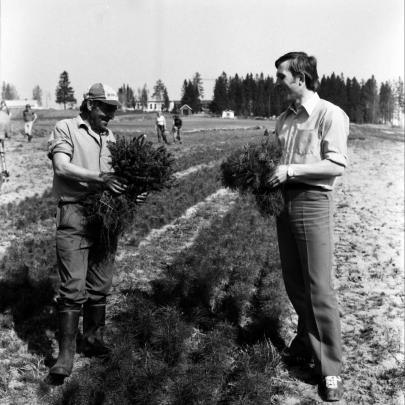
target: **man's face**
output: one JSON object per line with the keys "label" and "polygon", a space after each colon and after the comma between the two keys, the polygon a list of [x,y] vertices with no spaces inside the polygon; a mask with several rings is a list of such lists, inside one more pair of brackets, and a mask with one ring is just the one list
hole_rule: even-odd
{"label": "man's face", "polygon": [[114,118],[117,107],[114,105],[107,104],[102,102],[94,101],[91,104],[91,108],[89,116],[89,122],[93,130],[98,132],[102,132],[106,131],[107,127],[109,121]]}
{"label": "man's face", "polygon": [[301,93],[302,89],[298,82],[300,82],[299,77],[294,77],[289,69],[289,61],[287,60],[280,64],[277,69],[276,78],[277,76],[276,84],[281,92],[287,99],[292,101],[296,99]]}

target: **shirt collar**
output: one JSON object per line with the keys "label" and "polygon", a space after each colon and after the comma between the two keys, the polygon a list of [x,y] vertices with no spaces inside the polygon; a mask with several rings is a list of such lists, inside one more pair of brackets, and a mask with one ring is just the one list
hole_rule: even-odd
{"label": "shirt collar", "polygon": [[306,102],[302,104],[302,107],[305,109],[309,116],[311,115],[314,110],[320,99],[319,95],[316,93],[314,93]]}
{"label": "shirt collar", "polygon": [[78,129],[79,128],[84,126],[86,129],[88,133],[92,134],[101,135],[99,136],[109,135],[109,129],[107,128],[105,132],[101,134],[96,134],[92,129],[88,121],[83,119],[80,114],[76,117]]}
{"label": "shirt collar", "polygon": [[91,128],[89,123],[80,116],[82,115],[78,115],[76,118],[78,128],[83,127],[81,126],[85,126],[87,130],[90,130]]}
{"label": "shirt collar", "polygon": [[290,109],[293,113],[298,114],[300,110],[304,109],[307,113],[309,117],[310,116],[314,110],[320,99],[318,93],[314,93],[310,98],[306,100],[306,102],[302,104],[297,109],[292,103],[289,107],[289,111]]}

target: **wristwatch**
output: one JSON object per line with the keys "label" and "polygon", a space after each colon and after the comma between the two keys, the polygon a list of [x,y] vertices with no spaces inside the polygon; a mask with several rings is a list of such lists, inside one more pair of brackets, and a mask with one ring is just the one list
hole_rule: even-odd
{"label": "wristwatch", "polygon": [[288,165],[287,168],[287,180],[288,180],[294,177],[294,170],[292,165]]}

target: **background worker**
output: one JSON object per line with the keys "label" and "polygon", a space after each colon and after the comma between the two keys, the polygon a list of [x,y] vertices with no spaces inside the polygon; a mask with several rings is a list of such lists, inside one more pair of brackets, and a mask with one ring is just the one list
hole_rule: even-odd
{"label": "background worker", "polygon": [[9,177],[9,173],[7,170],[5,156],[5,145],[4,143],[5,139],[9,137],[10,123],[11,114],[4,100],[1,100],[0,105],[0,175],[3,179]]}
{"label": "background worker", "polygon": [[172,134],[174,143],[176,142],[176,138],[178,140],[180,144],[182,143],[181,140],[181,133],[182,121],[180,117],[176,114],[173,119]]}
{"label": "background worker", "polygon": [[58,200],[56,223],[56,245],[58,266],[61,282],[57,300],[59,319],[59,356],[54,366],[49,370],[48,383],[62,383],[63,379],[71,374],[76,348],[76,338],[80,312],[83,307],[83,353],[87,356],[102,356],[108,354],[109,350],[103,339],[103,329],[105,324],[106,306],[106,299],[112,283],[113,269],[113,258],[100,263],[94,259],[93,250],[95,235],[87,229],[81,201],[100,185],[115,194],[121,194],[126,187],[121,180],[112,173],[110,152],[107,146],[107,142],[115,142],[114,134],[106,127],[120,105],[116,92],[110,87],[99,82],[90,87],[83,100],[79,114],[76,118],[62,120],[57,123],[50,137],[48,156],[52,159],[54,172],[53,191]]}
{"label": "background worker", "polygon": [[319,393],[324,401],[339,401],[343,394],[343,388],[341,376],[342,362],[342,350],[339,311],[332,284],[333,230],[333,197],[332,192],[336,178],[342,174],[347,164],[347,140],[349,132],[349,120],[346,114],[337,106],[320,98],[316,92],[319,85],[316,59],[303,52],[291,52],[280,57],[275,63],[277,70],[277,85],[284,89],[291,104],[278,118],[275,131],[283,151],[281,164],[269,180],[269,186],[276,187],[282,185],[286,206],[285,210],[277,219],[277,231],[283,276],[287,293],[298,316],[298,331],[285,356],[286,363],[292,364],[309,363],[313,357],[315,364],[315,371],[319,379]]}
{"label": "background worker", "polygon": [[166,121],[164,116],[160,111],[157,113],[156,124],[156,128],[158,140],[159,144],[160,143],[162,139],[165,144],[169,144],[166,137]]}
{"label": "background worker", "polygon": [[37,118],[37,114],[36,114],[32,111],[31,107],[28,103],[23,111],[24,128],[24,132],[27,137],[28,142],[31,142],[32,136],[32,129],[33,125]]}

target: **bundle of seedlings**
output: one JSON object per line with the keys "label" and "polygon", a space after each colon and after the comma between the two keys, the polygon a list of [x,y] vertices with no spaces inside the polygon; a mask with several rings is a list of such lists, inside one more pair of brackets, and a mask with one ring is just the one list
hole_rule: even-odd
{"label": "bundle of seedlings", "polygon": [[284,200],[280,187],[270,188],[268,181],[278,165],[282,154],[281,149],[277,141],[274,137],[267,137],[259,144],[250,144],[246,145],[232,153],[221,165],[222,182],[224,186],[244,194],[250,193],[254,196],[260,212],[266,216],[276,216],[280,214],[284,206]]}
{"label": "bundle of seedlings", "polygon": [[115,253],[119,237],[131,226],[140,202],[137,198],[142,194],[161,190],[171,185],[173,181],[173,168],[174,157],[162,146],[156,147],[142,135],[131,139],[124,137],[119,137],[115,143],[109,143],[108,147],[111,153],[111,159],[114,175],[120,178],[127,185],[126,189],[122,194],[118,195],[101,188],[94,193],[90,194],[83,203],[88,231],[95,236],[95,261],[101,261]]}

